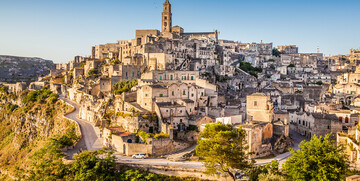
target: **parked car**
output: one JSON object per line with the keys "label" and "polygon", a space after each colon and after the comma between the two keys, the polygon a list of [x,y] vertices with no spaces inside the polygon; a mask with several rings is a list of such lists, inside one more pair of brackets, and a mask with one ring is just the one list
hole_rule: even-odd
{"label": "parked car", "polygon": [[140,153],[132,155],[132,158],[137,159],[143,159],[147,158],[146,153]]}

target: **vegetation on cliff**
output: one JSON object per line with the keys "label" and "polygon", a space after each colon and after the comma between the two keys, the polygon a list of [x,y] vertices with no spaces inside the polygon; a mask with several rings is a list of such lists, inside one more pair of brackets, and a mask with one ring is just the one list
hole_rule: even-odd
{"label": "vegetation on cliff", "polygon": [[[62,118],[63,114],[71,109],[58,99],[57,95],[52,93],[49,89],[45,88],[37,91],[24,91],[17,95],[13,94],[7,92],[6,88],[0,88],[0,126],[2,130],[0,133],[0,169],[7,172],[11,177],[22,178],[32,167],[32,157],[39,151],[44,148],[48,149],[48,146],[52,140],[56,141],[59,147],[65,147],[69,145],[73,145],[78,138],[78,135],[75,124],[67,120]],[[8,179],[12,180],[7,176],[1,176],[2,180]]]}
{"label": "vegetation on cliff", "polygon": [[135,79],[131,81],[125,80],[127,81],[121,81],[114,84],[112,88],[113,88],[113,93],[119,95],[123,93],[123,92],[127,92],[131,90],[131,88],[138,85],[138,81],[139,80]]}
{"label": "vegetation on cliff", "polygon": [[75,124],[62,117],[64,113],[68,112],[73,109],[58,99],[58,96],[46,88],[35,91],[26,90],[17,95],[11,94],[7,92],[6,88],[0,88],[0,126],[2,130],[0,133],[0,166],[1,172],[6,174],[0,174],[0,180],[12,180],[14,179],[36,181],[60,180],[93,181],[97,180],[110,181],[161,180],[172,180],[176,181],[185,180],[199,180],[194,178],[186,178],[170,177],[162,175],[154,174],[144,170],[139,170],[124,166],[120,167],[116,165],[114,156],[112,152],[107,150],[89,151],[84,151],[74,156],[74,161],[64,161],[65,155],[60,149],[73,145],[79,138]]}
{"label": "vegetation on cliff", "polygon": [[241,61],[239,67],[242,70],[257,78],[258,76],[257,74],[262,72],[262,68],[258,67],[254,67],[248,62]]}

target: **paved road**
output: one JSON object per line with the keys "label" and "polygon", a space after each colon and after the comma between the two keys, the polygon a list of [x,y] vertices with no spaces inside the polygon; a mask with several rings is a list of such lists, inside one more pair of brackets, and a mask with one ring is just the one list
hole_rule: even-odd
{"label": "paved road", "polygon": [[66,152],[69,158],[71,159],[73,155],[77,153],[81,150],[97,150],[102,148],[102,142],[100,137],[99,139],[99,134],[97,134],[95,130],[98,129],[89,122],[84,120],[78,119],[79,111],[79,104],[66,98],[60,97],[60,99],[72,105],[76,110],[73,112],[65,116],[66,117],[75,121],[79,124],[82,135],[82,138],[75,147],[75,148]]}
{"label": "paved road", "polygon": [[190,161],[186,162],[176,162],[165,159],[157,158],[138,159],[134,159],[130,157],[123,156],[119,154],[115,154],[116,158],[117,158],[117,162],[131,164],[131,163],[136,164],[152,165],[161,166],[175,166],[180,167],[199,168],[203,168],[203,163],[199,162]]}

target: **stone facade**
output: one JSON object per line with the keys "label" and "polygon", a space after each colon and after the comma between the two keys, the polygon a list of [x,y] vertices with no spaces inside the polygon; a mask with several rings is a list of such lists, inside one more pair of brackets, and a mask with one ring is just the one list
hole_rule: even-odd
{"label": "stone facade", "polygon": [[336,133],[342,131],[342,124],[338,119],[336,115],[332,114],[310,113],[300,112],[298,113],[290,113],[290,129],[291,129],[309,138],[314,135],[321,136],[319,135],[324,136],[329,133],[333,133],[332,134],[331,138],[334,139],[336,138]]}
{"label": "stone facade", "polygon": [[266,96],[265,94],[261,93],[257,93],[247,96],[246,103],[246,108],[247,120],[250,121],[256,121],[269,122],[271,123],[273,119],[273,104],[270,99],[270,96]]}

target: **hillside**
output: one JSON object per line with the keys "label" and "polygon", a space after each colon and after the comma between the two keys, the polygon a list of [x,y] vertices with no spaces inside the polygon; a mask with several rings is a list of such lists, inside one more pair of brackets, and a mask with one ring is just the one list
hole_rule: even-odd
{"label": "hillside", "polygon": [[55,64],[50,60],[45,60],[41,58],[33,57],[20,57],[12,56],[0,55],[0,82],[12,82],[25,81],[23,82],[35,81],[40,76],[44,76],[50,73],[50,70],[55,68]]}
{"label": "hillside", "polygon": [[71,110],[72,108],[59,100],[57,95],[52,93],[49,89],[44,89],[37,91],[24,91],[19,95],[15,95],[7,92],[5,86],[0,89],[0,153],[0,172],[7,172],[8,175],[0,175],[0,180],[13,180],[9,177],[23,178],[30,168],[31,169],[34,162],[34,155],[37,155],[41,149],[45,148],[52,140],[56,140],[60,147],[64,147],[68,145],[72,145],[77,138],[75,129],[76,127],[74,123],[62,118],[63,113]]}

